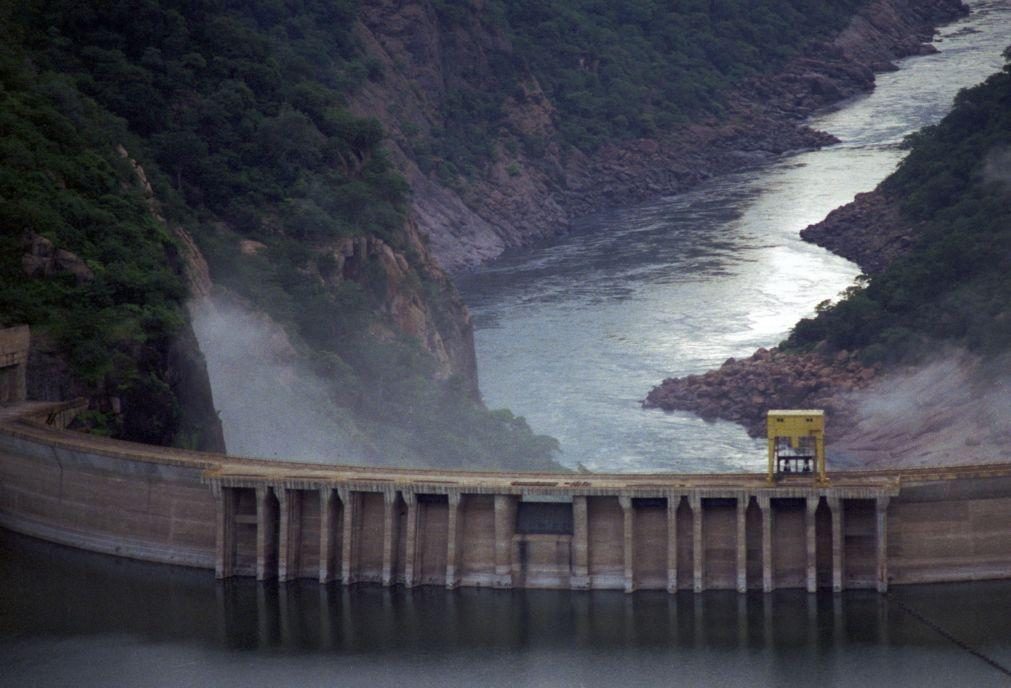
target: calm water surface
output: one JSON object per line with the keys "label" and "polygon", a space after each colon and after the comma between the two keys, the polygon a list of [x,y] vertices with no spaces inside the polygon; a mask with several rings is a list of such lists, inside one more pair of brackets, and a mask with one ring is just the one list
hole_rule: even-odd
{"label": "calm water surface", "polygon": [[560,439],[563,463],[610,471],[761,469],[763,447],[734,423],[707,423],[690,414],[640,410],[639,402],[662,378],[698,373],[781,340],[799,318],[812,314],[815,305],[849,286],[859,271],[856,265],[800,240],[798,232],[863,191],[871,190],[894,169],[904,153],[896,147],[907,134],[944,117],[957,90],[978,82],[1001,67],[1001,50],[1011,42],[1011,14],[1008,1],[975,3],[973,16],[940,31],[939,54],[905,60],[900,71],[878,76],[877,90],[811,122],[812,127],[834,133],[842,143],[822,150],[783,157],[761,168],[712,182],[685,194],[584,219],[565,238],[511,254],[458,283],[474,315],[481,387],[487,403],[525,416],[535,430]]}
{"label": "calm water surface", "polygon": [[739,596],[735,593],[655,593],[520,591],[355,588],[351,591],[309,582],[279,586],[239,580],[217,585],[210,573],[126,561],[63,549],[0,531],[0,684],[7,686],[204,686],[250,688],[265,686],[469,686],[784,686],[895,687],[1008,686],[1011,678],[907,612],[910,608],[993,661],[1011,667],[1011,583],[905,588],[884,598],[869,592],[811,596],[799,591]]}

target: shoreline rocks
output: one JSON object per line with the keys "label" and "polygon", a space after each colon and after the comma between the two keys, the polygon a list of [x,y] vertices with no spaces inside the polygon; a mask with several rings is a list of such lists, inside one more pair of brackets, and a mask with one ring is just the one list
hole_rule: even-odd
{"label": "shoreline rocks", "polygon": [[802,230],[800,234],[801,238],[857,263],[866,274],[872,275],[882,272],[898,257],[908,251],[914,241],[916,228],[910,221],[901,214],[898,201],[890,197],[879,187],[873,191],[858,194],[853,201],[832,211],[825,219]]}
{"label": "shoreline rocks", "polygon": [[830,356],[819,352],[801,353],[785,353],[776,348],[760,348],[750,357],[743,359],[728,359],[718,368],[699,375],[667,379],[651,390],[642,404],[644,408],[658,408],[668,411],[692,411],[707,420],[724,419],[744,425],[753,438],[765,435],[766,410],[776,408],[819,408],[835,419],[851,414],[843,395],[864,389],[871,384],[880,371],[879,366],[865,366],[853,353],[842,351]]}

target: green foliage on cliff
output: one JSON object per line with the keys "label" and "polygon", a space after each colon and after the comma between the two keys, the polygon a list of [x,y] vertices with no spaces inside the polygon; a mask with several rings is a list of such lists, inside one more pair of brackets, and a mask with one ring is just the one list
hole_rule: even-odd
{"label": "green foliage on cliff", "polygon": [[[127,400],[128,411],[109,430],[144,442],[171,443],[179,429],[180,415],[177,401],[166,374],[165,351],[185,318],[182,307],[185,296],[184,282],[168,260],[176,254],[172,240],[150,214],[130,166],[114,149],[117,143],[129,140],[121,124],[76,89],[71,79],[53,72],[33,70],[18,48],[18,37],[8,28],[0,30],[4,48],[0,58],[0,324],[30,323],[37,335],[48,335],[64,354],[83,389]],[[50,278],[28,279],[21,263],[26,250],[26,231],[51,240],[54,250],[70,251],[83,261],[81,279],[68,270],[57,270]]]}
{"label": "green foliage on cliff", "polygon": [[369,69],[351,35],[356,3],[315,0],[194,3],[127,0],[84,4],[67,0],[49,0],[23,5],[22,19],[30,27],[37,60],[71,75],[79,88],[123,120],[142,138],[186,207],[208,212],[245,235],[282,235],[307,240],[362,233],[393,237],[402,224],[405,188],[401,179],[388,168],[378,147],[383,135],[377,123],[351,116],[342,105],[346,96],[368,78]]}
{"label": "green foliage on cliff", "polygon": [[807,0],[690,0],[673,3],[665,0],[628,0],[616,3],[597,0],[499,0],[500,11],[508,25],[518,60],[538,79],[559,109],[560,129],[566,141],[579,148],[592,148],[608,140],[650,136],[688,118],[720,113],[726,89],[750,76],[775,70],[805,45],[842,27],[864,0],[824,2]]}
{"label": "green foliage on cliff", "polygon": [[797,325],[786,344],[790,347],[809,347],[823,340],[840,349],[860,349],[869,360],[887,360],[916,352],[924,341],[947,340],[987,354],[1011,349],[1011,63],[981,85],[960,92],[951,112],[943,121],[910,137],[911,151],[895,173],[883,183],[884,192],[901,203],[902,212],[919,226],[913,248],[864,287],[852,289],[844,300]]}
{"label": "green foliage on cliff", "polygon": [[[12,38],[5,47],[3,171],[3,318],[27,322],[57,335],[79,379],[112,395],[122,374],[138,393],[126,399],[131,409],[144,408],[149,425],[163,412],[165,425],[121,434],[144,441],[169,442],[179,416],[178,401],[164,390],[166,341],[185,320],[183,283],[165,256],[175,256],[175,242],[151,214],[126,162],[114,151],[120,143],[143,165],[168,223],[188,228],[208,259],[214,280],[289,327],[330,380],[343,412],[372,434],[371,442],[380,452],[395,445],[406,457],[443,465],[516,460],[513,466],[548,465],[553,444],[532,434],[523,421],[490,413],[474,400],[465,381],[436,382],[433,362],[415,340],[390,338],[381,274],[327,284],[319,276],[327,270],[327,247],[344,236],[376,237],[415,260],[404,230],[407,187],[381,152],[382,130],[375,121],[352,116],[345,107],[347,96],[382,73],[352,38],[357,3],[328,0],[257,0],[209,2],[134,0],[80,3],[67,0],[5,1],[0,8]],[[30,229],[88,261],[97,278],[84,286],[62,277],[25,280],[20,265],[22,230]],[[239,253],[240,238],[264,244],[256,256]],[[417,290],[444,299],[450,295],[418,283]]]}
{"label": "green foliage on cliff", "polygon": [[[600,0],[492,0],[482,3],[440,0],[432,2],[443,26],[442,49],[460,58],[461,64],[445,64],[447,94],[441,110],[444,125],[433,130],[432,140],[417,147],[415,153],[422,165],[435,168],[444,184],[459,184],[459,178],[473,178],[492,159],[497,142],[514,149],[523,148],[533,158],[541,157],[549,141],[514,130],[507,114],[509,101],[524,108],[529,87],[536,81],[556,110],[554,119],[563,144],[589,153],[608,141],[660,136],[677,124],[721,115],[725,108],[728,90],[751,76],[774,72],[805,46],[842,28],[865,0],[691,0],[673,3],[665,0],[632,0],[611,3]],[[456,32],[480,33],[487,30],[509,40],[487,40],[476,55],[456,46]],[[470,62],[487,62],[483,71]]]}

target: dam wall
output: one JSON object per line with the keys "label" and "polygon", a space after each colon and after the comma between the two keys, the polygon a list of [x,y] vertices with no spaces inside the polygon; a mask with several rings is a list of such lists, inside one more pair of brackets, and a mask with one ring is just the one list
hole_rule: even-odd
{"label": "dam wall", "polygon": [[349,584],[469,586],[677,591],[872,588],[884,591],[891,584],[1011,578],[1011,465],[834,473],[826,486],[798,476],[770,485],[758,474],[656,475],[546,474],[387,469],[262,461],[127,443],[57,429],[66,413],[52,410],[0,423],[0,526],[57,543],[113,555],[214,570],[218,577],[244,576],[285,581],[301,578]]}

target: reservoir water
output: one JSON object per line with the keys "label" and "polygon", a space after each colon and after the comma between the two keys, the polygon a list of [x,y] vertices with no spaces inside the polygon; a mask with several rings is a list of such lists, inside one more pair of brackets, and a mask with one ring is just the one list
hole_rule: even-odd
{"label": "reservoir water", "polygon": [[903,60],[900,71],[879,75],[874,92],[810,121],[812,127],[834,134],[841,142],[825,149],[781,157],[767,165],[708,183],[688,193],[629,208],[594,215],[576,223],[569,234],[551,242],[514,252],[457,282],[475,319],[480,384],[486,402],[525,417],[534,430],[560,439],[563,464],[610,471],[713,471],[761,469],[764,447],[733,423],[704,421],[691,414],[640,410],[639,401],[664,378],[698,373],[779,342],[799,318],[810,315],[822,300],[836,297],[860,272],[854,264],[799,239],[799,231],[861,192],[871,190],[894,169],[905,153],[898,146],[907,134],[942,119],[958,89],[977,83],[1002,66],[1001,52],[1011,41],[1011,9],[1003,1],[974,3],[972,16],[940,30],[937,54]]}
{"label": "reservoir water", "polygon": [[986,688],[1009,685],[1011,678],[997,667],[1011,665],[1011,582],[895,588],[886,598],[872,592],[808,595],[800,590],[742,596],[732,592],[656,593],[461,590],[320,586],[311,580],[280,586],[239,579],[218,585],[209,573],[122,560],[64,549],[0,531],[0,685],[86,688],[332,686],[343,688],[409,686],[421,688],[679,686],[693,687],[768,686]]}
{"label": "reservoir water", "polygon": [[[211,573],[127,561],[62,548],[0,531],[0,686],[148,687],[485,686],[793,686],[922,688],[969,685],[980,688],[1011,685],[1011,582],[896,588],[886,596],[858,591],[837,595],[782,591],[769,595],[463,590],[323,586],[307,581],[280,586],[245,580],[216,583]],[[529,419],[534,428],[561,438],[567,463],[616,470],[662,469],[713,470],[750,466],[761,449],[734,426],[639,410],[638,400],[665,375],[693,373],[779,340],[797,318],[851,283],[855,267],[797,239],[797,231],[881,180],[903,155],[894,145],[908,132],[941,117],[958,88],[977,82],[1001,65],[1000,52],[1011,39],[1011,2],[981,2],[973,16],[941,31],[941,54],[905,61],[900,71],[880,76],[877,91],[813,122],[844,141],[827,150],[794,155],[674,198],[588,218],[566,238],[509,256],[462,282],[477,319],[480,368],[485,396],[492,406],[509,406]]]}

